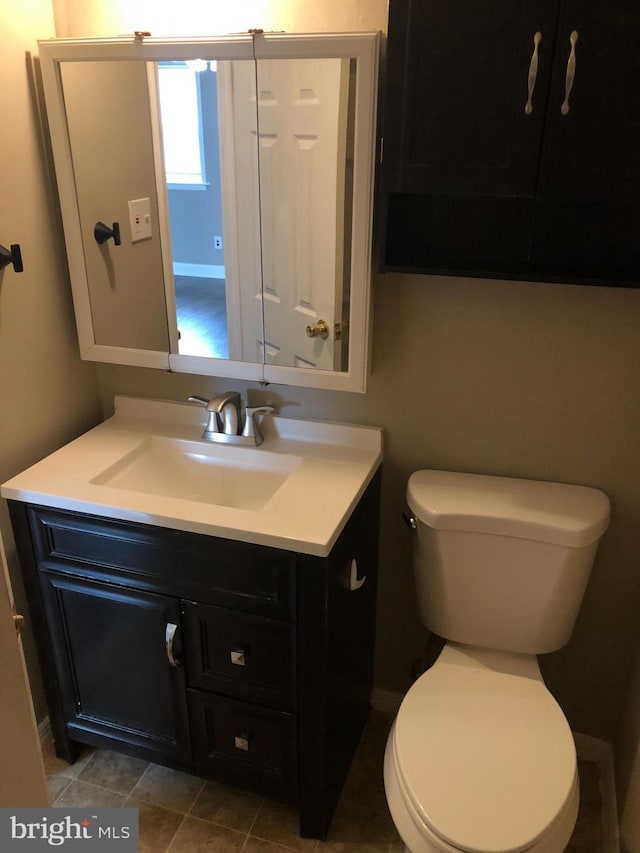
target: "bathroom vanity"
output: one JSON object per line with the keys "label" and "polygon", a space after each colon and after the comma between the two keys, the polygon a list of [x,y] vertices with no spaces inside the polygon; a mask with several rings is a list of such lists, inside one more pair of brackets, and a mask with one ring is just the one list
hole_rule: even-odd
{"label": "bathroom vanity", "polygon": [[[302,836],[324,837],[368,712],[373,670],[381,437],[377,429],[264,417],[262,448],[213,447],[200,439],[204,412],[184,405],[117,398],[115,416],[1,487],[8,500],[40,655],[57,753],[72,762],[81,743],[114,750],[298,802]],[[220,480],[226,493],[215,497],[204,484]],[[173,481],[179,497],[167,494]]]}

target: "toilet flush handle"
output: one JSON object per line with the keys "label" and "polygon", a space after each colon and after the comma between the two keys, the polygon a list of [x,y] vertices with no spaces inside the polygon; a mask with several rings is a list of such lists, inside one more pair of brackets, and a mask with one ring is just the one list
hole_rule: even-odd
{"label": "toilet flush handle", "polygon": [[403,511],[402,516],[404,520],[408,527],[414,530],[417,529],[417,520],[415,516],[407,511]]}

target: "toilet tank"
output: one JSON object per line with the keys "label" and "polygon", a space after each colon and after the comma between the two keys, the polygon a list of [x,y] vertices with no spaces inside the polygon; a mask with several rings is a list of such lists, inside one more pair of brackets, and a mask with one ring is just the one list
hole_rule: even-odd
{"label": "toilet tank", "polygon": [[414,566],[418,603],[423,623],[433,632],[452,641],[513,652],[537,654],[558,650],[569,641],[585,591],[599,541],[609,522],[609,497],[594,488],[519,479],[429,470],[412,473],[407,486],[407,502],[417,522],[414,541]]}

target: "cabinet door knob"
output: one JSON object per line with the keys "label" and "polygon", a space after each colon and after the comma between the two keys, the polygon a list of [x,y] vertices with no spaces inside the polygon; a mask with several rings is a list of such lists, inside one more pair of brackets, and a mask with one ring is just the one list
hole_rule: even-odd
{"label": "cabinet door knob", "polygon": [[243,751],[249,751],[251,736],[250,732],[240,732],[234,736],[234,744],[236,749]]}
{"label": "cabinet door knob", "polygon": [[567,67],[565,81],[565,98],[561,108],[561,115],[566,116],[569,111],[569,100],[574,82],[576,67],[576,52],[575,48],[578,40],[578,31],[572,31],[569,39],[571,47]]}
{"label": "cabinet door knob", "polygon": [[525,114],[530,115],[533,110],[533,105],[532,101],[536,83],[538,70],[538,49],[542,39],[542,33],[538,31],[534,34],[533,41],[534,47],[530,62],[528,76],[528,98],[525,107]]}
{"label": "cabinet door knob", "polygon": [[235,649],[230,652],[231,663],[238,666],[246,666],[246,649]]}

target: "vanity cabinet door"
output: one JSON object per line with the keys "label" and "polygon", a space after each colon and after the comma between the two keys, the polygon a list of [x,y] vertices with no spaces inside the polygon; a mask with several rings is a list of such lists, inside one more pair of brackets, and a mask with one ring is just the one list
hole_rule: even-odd
{"label": "vanity cabinet door", "polygon": [[[640,217],[640,159],[637,142],[640,135],[640,7],[636,0],[563,0],[558,28],[557,59],[554,69],[542,154],[538,193],[538,211],[531,256],[532,265],[543,271],[551,271],[569,279],[580,277],[599,279],[602,283],[627,281],[638,286],[640,275],[640,241],[637,236]],[[568,65],[573,63],[573,79],[568,79]]]}
{"label": "vanity cabinet door", "polygon": [[558,0],[493,0],[488,4],[469,0],[390,0],[387,74],[384,124],[383,197],[380,219],[383,229],[382,269],[424,273],[511,277],[528,270],[531,241],[536,216],[535,197],[554,54]]}
{"label": "vanity cabinet door", "polygon": [[[384,139],[384,172],[386,189],[392,192],[475,196],[534,196],[536,186],[539,157],[552,64],[558,0],[493,0],[489,3],[479,3],[475,0],[390,0]],[[531,87],[530,110],[525,108]]]}
{"label": "vanity cabinet door", "polygon": [[179,664],[179,601],[169,597],[53,572],[40,571],[40,582],[67,730],[70,736],[82,741],[84,732],[90,734],[92,743],[127,745],[176,759],[188,760],[190,754],[184,671],[180,665],[172,665],[168,657],[167,632],[174,635],[173,664]]}
{"label": "vanity cabinet door", "polygon": [[503,0],[483,4],[468,0],[390,0],[383,172],[383,270],[638,287],[640,283],[640,242],[637,237],[640,214],[640,158],[636,141],[640,130],[640,5],[634,0]]}

